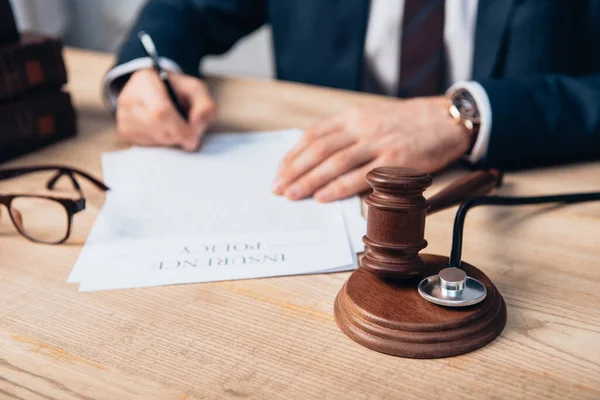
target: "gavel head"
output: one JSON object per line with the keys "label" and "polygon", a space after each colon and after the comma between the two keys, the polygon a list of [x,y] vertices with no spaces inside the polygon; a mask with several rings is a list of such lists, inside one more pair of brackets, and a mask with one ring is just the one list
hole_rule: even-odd
{"label": "gavel head", "polygon": [[420,274],[424,264],[418,253],[428,245],[424,238],[425,220],[429,204],[423,195],[424,190],[431,185],[432,179],[430,175],[413,169],[394,167],[382,167],[370,171],[366,177],[373,190],[366,200],[368,206],[367,233],[363,240],[366,246],[365,255],[361,262],[361,267],[378,276],[384,278],[398,280],[414,278]]}

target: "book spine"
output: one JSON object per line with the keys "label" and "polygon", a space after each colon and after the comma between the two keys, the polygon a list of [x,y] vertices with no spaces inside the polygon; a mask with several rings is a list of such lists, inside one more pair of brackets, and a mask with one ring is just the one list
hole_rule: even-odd
{"label": "book spine", "polygon": [[0,47],[0,101],[21,96],[35,90],[45,88],[59,88],[67,82],[67,73],[62,54],[62,46],[59,41],[51,39],[29,42],[22,41],[17,45],[9,45]]}
{"label": "book spine", "polygon": [[9,0],[0,0],[0,45],[7,43],[13,43],[19,41],[19,33],[17,29],[11,5]]}
{"label": "book spine", "polygon": [[0,124],[2,128],[0,132],[0,162],[13,158],[75,135],[77,130],[76,117],[69,94],[60,91],[56,92],[43,93],[0,107]]}

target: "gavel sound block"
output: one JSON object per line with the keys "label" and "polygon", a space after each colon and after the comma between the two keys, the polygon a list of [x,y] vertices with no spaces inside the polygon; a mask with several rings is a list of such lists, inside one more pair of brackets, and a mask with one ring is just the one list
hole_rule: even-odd
{"label": "gavel sound block", "polygon": [[429,175],[410,169],[385,167],[375,169],[367,174],[367,180],[374,190],[366,201],[369,208],[366,237],[362,238],[367,248],[359,269],[353,273],[336,298],[334,309],[337,323],[341,330],[358,343],[377,351],[393,355],[412,358],[436,358],[454,356],[475,350],[493,341],[502,331],[506,323],[506,308],[503,298],[487,276],[475,267],[463,262],[461,267],[467,275],[482,282],[487,290],[487,297],[480,303],[467,307],[449,308],[426,301],[418,292],[417,285],[424,278],[435,275],[448,266],[448,257],[418,254],[427,244],[424,235],[426,215],[442,209],[474,195],[483,193],[500,184],[502,177],[498,171],[479,171],[457,181],[428,201],[423,196],[423,192],[433,181]]}

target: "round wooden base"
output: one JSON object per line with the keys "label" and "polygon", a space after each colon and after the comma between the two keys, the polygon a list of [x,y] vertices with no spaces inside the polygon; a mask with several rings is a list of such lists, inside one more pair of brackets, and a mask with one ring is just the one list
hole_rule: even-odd
{"label": "round wooden base", "polygon": [[362,268],[354,272],[338,294],[335,303],[335,318],[340,329],[352,339],[364,346],[377,351],[398,356],[412,358],[437,358],[455,356],[473,351],[493,341],[502,331],[506,323],[506,308],[503,298],[487,276],[475,267],[463,262],[462,266],[467,275],[480,281],[486,286],[488,294],[484,301],[476,305],[462,308],[448,308],[433,304],[422,298],[417,291],[417,286],[420,279],[436,274],[442,269],[448,267],[448,258],[434,255],[420,255],[426,265],[420,277],[414,280],[402,282],[384,280]]}

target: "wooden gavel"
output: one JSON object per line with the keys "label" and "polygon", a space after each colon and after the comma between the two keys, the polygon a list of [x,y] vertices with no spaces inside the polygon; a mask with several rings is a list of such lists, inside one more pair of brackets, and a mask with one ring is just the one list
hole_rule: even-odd
{"label": "wooden gavel", "polygon": [[375,168],[368,173],[366,179],[374,190],[365,200],[369,207],[367,229],[367,233],[363,240],[366,246],[365,255],[360,266],[380,277],[395,279],[409,279],[419,275],[424,263],[417,253],[428,245],[424,235],[426,215],[442,210],[474,196],[484,194],[501,185],[503,176],[499,170],[487,170],[473,172],[457,180],[427,200],[423,197],[424,190],[431,185],[432,179],[429,175],[413,169],[391,167]]}
{"label": "wooden gavel", "polygon": [[495,170],[474,172],[454,182],[427,201],[422,194],[433,181],[429,175],[412,169],[385,167],[375,169],[367,174],[367,180],[374,191],[365,199],[368,206],[367,232],[363,239],[366,246],[365,254],[358,269],[350,277],[339,292],[334,305],[334,311],[337,324],[346,335],[362,345],[377,351],[398,356],[414,358],[432,358],[452,356],[469,352],[486,345],[501,333],[506,323],[506,306],[498,290],[484,273],[466,261],[462,263],[460,272],[485,287],[477,303],[459,308],[448,308],[423,298],[416,287],[426,278],[439,277],[440,283],[443,275],[446,283],[455,284],[454,278],[447,274],[440,275],[442,270],[458,272],[449,267],[449,257],[418,253],[428,245],[424,237],[426,216],[474,196],[483,194],[502,184],[502,173]]}

